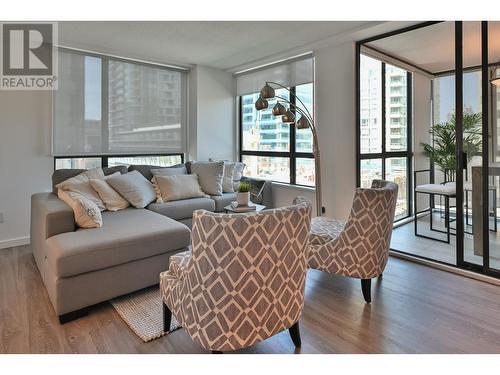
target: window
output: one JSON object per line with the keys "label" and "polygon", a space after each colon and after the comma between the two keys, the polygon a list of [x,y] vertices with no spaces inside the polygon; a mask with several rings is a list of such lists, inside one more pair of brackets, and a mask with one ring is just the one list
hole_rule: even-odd
{"label": "window", "polygon": [[[127,163],[134,160],[133,155],[156,155],[151,159],[166,163],[181,159],[186,147],[186,75],[183,71],[140,63],[125,61],[105,56],[83,54],[63,49],[59,49],[59,89],[54,92],[53,125],[53,153],[57,158],[56,167],[66,165],[94,165],[101,160],[100,164]],[[135,161],[140,162],[146,159],[142,156]]]}
{"label": "window", "polygon": [[412,151],[409,147],[410,126],[411,122],[408,113],[411,108],[411,73],[404,70],[365,55],[360,55],[360,112],[358,185],[362,187],[370,187],[373,179],[384,179],[396,182],[399,186],[396,210],[396,219],[405,218],[411,214],[410,193],[410,180]]}
{"label": "window", "polygon": [[182,154],[175,155],[141,155],[119,156],[77,157],[54,157],[54,169],[88,169],[100,167],[111,167],[121,165],[129,166],[130,165],[151,165],[163,167],[167,167],[182,163],[184,159]]}
{"label": "window", "polygon": [[[244,95],[240,97],[240,112],[247,115],[241,117],[241,160],[246,164],[245,175],[269,179],[279,182],[310,186],[314,186],[315,180],[312,133],[309,129],[296,129],[294,125],[281,123],[281,116],[273,116],[271,110],[277,100],[270,100],[267,110],[257,111],[253,105],[259,96],[259,92]],[[303,103],[311,114],[313,107],[313,83],[308,83],[294,87],[290,89]],[[286,89],[277,89],[276,95],[291,101],[295,100]]]}
{"label": "window", "polygon": [[[239,118],[240,160],[246,164],[245,175],[270,179],[278,182],[311,186],[315,186],[315,177],[312,134],[310,129],[297,129],[294,125],[282,123],[281,116],[272,116],[272,108],[277,100],[269,100],[269,107],[265,110],[259,111],[255,110],[255,103],[259,96],[259,92],[266,81],[275,82],[289,89],[293,94],[286,89],[275,88],[276,95],[286,99],[293,103],[302,110],[308,110],[313,116],[313,80],[314,58],[309,55],[237,75],[236,84],[240,114]],[[289,104],[283,104],[288,108]],[[293,113],[295,108],[291,107]]]}

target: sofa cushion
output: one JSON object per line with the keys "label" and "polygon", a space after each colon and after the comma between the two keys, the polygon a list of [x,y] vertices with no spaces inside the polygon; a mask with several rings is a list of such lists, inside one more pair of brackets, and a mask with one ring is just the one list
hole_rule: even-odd
{"label": "sofa cushion", "polygon": [[103,227],[93,229],[79,229],[74,232],[65,233],[54,236],[47,240],[47,259],[53,271],[57,277],[67,277],[102,269],[137,260],[181,249],[189,245],[190,241],[190,231],[188,227],[169,218],[144,209],[129,208],[116,212],[103,212]]}
{"label": "sofa cushion", "polygon": [[150,170],[153,176],[171,176],[186,175],[187,173],[187,169],[184,164],[180,166],[176,167],[171,167],[159,168],[155,169],[153,168]]}
{"label": "sofa cushion", "polygon": [[153,169],[175,168],[180,168],[184,167],[185,169],[185,164],[179,164],[169,167],[165,167],[149,165],[130,165],[128,168],[128,172],[136,170],[140,173],[150,182],[154,174],[150,171]]}
{"label": "sofa cushion", "polygon": [[200,209],[204,209],[213,212],[215,209],[215,204],[213,199],[207,198],[194,198],[192,199],[187,199],[162,203],[154,203],[150,204],[147,208],[162,215],[167,216],[175,220],[187,219],[192,217],[193,211]]}
{"label": "sofa cushion", "polygon": [[215,203],[215,212],[222,212],[224,211],[224,207],[228,205],[232,202],[236,200],[236,194],[238,193],[224,193],[220,196],[211,196],[211,199],[213,199]]}

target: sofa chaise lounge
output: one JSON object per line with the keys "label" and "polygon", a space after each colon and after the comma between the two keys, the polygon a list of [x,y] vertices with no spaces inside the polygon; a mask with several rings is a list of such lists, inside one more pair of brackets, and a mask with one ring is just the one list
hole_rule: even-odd
{"label": "sofa chaise lounge", "polygon": [[[159,274],[167,269],[171,255],[187,250],[190,243],[190,230],[193,212],[199,209],[215,212],[222,212],[225,206],[235,199],[235,194],[227,193],[221,196],[206,198],[196,198],[164,203],[152,203],[143,209],[129,208],[115,212],[102,211],[103,227],[89,229],[77,228],[73,211],[68,205],[58,198],[56,188],[52,192],[38,193],[31,197],[31,243],[33,254],[52,303],[61,323],[69,321],[86,314],[89,306],[159,283]],[[122,166],[103,169],[106,176],[117,171],[123,174],[136,169],[149,180],[152,176],[150,170],[153,166],[132,166],[128,167]],[[80,169],[55,170],[52,177],[53,186],[84,171]],[[258,202],[271,207],[271,183],[266,181],[260,197],[254,197]]]}

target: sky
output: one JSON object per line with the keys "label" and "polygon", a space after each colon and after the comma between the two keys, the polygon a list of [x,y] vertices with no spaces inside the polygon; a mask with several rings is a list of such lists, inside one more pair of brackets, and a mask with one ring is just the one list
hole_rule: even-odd
{"label": "sky", "polygon": [[84,70],[85,80],[84,94],[85,120],[101,120],[101,59],[95,57],[85,56],[85,66]]}
{"label": "sky", "polygon": [[[473,112],[480,112],[481,106],[481,92],[480,87],[481,73],[479,72],[464,73],[463,84],[463,94],[464,108],[471,107]],[[455,76],[448,76],[440,78],[440,109],[439,118],[441,122],[446,121],[449,117],[450,114],[454,114],[455,110]]]}

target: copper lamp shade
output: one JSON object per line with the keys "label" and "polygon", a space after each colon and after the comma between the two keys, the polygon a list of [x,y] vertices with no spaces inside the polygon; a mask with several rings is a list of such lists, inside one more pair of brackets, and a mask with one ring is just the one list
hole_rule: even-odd
{"label": "copper lamp shade", "polygon": [[301,116],[299,120],[296,123],[296,128],[299,129],[306,129],[310,127],[310,126],[309,122],[306,117],[302,116]]}
{"label": "copper lamp shade", "polygon": [[255,106],[256,110],[262,110],[268,108],[268,101],[264,99],[261,97],[259,97],[255,103]]}
{"label": "copper lamp shade", "polygon": [[498,87],[500,87],[500,77],[498,78],[493,79],[489,82],[492,84]]}
{"label": "copper lamp shade", "polygon": [[272,111],[272,113],[274,116],[278,116],[283,115],[286,113],[286,109],[281,103],[277,102],[273,108]]}
{"label": "copper lamp shade", "polygon": [[285,123],[293,123],[295,121],[295,117],[293,113],[289,110],[288,109],[282,117],[282,122]]}
{"label": "copper lamp shade", "polygon": [[260,95],[263,99],[267,99],[274,98],[275,96],[275,89],[266,83],[264,87],[261,90]]}

